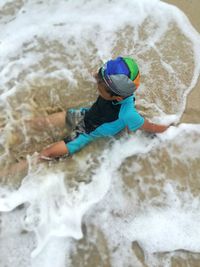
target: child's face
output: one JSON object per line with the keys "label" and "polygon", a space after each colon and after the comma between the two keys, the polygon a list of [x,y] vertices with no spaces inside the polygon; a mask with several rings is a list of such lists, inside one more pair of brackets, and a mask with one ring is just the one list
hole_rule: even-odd
{"label": "child's face", "polygon": [[107,87],[102,83],[97,83],[97,89],[100,96],[106,100],[110,100],[111,101],[116,99],[112,98],[115,96],[111,96],[110,93],[107,92],[105,87]]}
{"label": "child's face", "polygon": [[115,100],[120,101],[122,100],[122,98],[118,96],[111,96],[107,89],[107,87],[103,81],[98,79],[98,75],[95,75],[95,78],[97,82],[97,89],[99,94],[103,99],[111,101]]}

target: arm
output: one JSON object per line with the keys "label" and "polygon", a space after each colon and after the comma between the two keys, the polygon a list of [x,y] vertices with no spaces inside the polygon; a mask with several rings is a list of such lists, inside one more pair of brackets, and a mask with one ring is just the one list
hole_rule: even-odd
{"label": "arm", "polygon": [[139,128],[141,129],[148,132],[153,133],[161,133],[165,131],[169,128],[170,125],[161,125],[149,122],[149,121],[145,119],[144,124]]}

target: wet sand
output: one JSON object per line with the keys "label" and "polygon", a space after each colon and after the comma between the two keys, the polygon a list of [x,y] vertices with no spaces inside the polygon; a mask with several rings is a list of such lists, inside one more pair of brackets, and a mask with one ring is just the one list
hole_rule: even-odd
{"label": "wet sand", "polygon": [[[81,266],[80,258],[89,250],[91,250],[91,257],[89,258],[87,267],[96,266],[104,266],[106,267],[111,266],[109,262],[109,254],[106,242],[104,237],[98,229],[94,229],[94,235],[97,231],[98,238],[97,236],[98,244],[104,252],[106,256],[104,256],[104,261],[102,264],[102,258],[100,257],[98,249],[84,235],[84,238],[80,243],[78,256],[76,254],[72,260],[74,266]],[[182,117],[181,122],[194,123],[199,123],[200,119],[199,111],[200,111],[199,103],[200,97],[200,81],[199,81],[188,97],[187,100],[187,105],[184,113]],[[200,17],[199,19],[200,1],[198,0],[172,0],[165,2],[175,5],[181,9],[188,17],[192,24],[199,33],[200,31]],[[188,266],[193,267],[199,267],[200,258],[200,254],[181,251],[177,252],[179,253],[174,252],[174,256],[169,255],[171,262],[172,267]],[[147,266],[145,262],[144,252],[137,244],[133,242],[132,249],[141,264],[137,266]],[[77,102],[77,96],[73,97],[71,105],[73,106],[73,102]],[[71,160],[70,165],[70,169],[76,169]],[[161,258],[165,256],[165,254],[161,252],[160,256]],[[197,185],[198,184],[194,182],[193,188],[195,184]],[[157,266],[162,266],[161,264]]]}
{"label": "wet sand", "polygon": [[[200,100],[200,79],[198,79],[198,81],[194,89],[192,90],[187,98],[187,101],[186,108],[181,119],[181,122],[188,123],[200,123],[200,104],[199,106]],[[185,0],[168,0],[164,2],[166,2],[175,5],[185,13],[196,30],[200,33],[200,18],[199,14],[200,8],[200,1],[198,0],[189,0],[191,1]]]}
{"label": "wet sand", "polygon": [[[187,98],[187,100],[186,107],[181,119],[181,123],[200,123],[200,104],[199,106],[200,100],[200,78],[198,78],[198,81],[195,87],[190,93]],[[198,0],[166,0],[165,2],[172,4],[176,6],[184,12],[187,16],[191,23],[198,32],[200,33],[200,18],[199,14],[200,6],[200,1]],[[179,253],[174,255],[171,260],[171,266],[173,267],[186,266],[194,267],[199,266],[200,258],[199,254],[192,253],[188,252],[182,252],[186,255],[187,259],[188,260],[184,260],[183,254],[180,258],[181,252],[180,250]]]}

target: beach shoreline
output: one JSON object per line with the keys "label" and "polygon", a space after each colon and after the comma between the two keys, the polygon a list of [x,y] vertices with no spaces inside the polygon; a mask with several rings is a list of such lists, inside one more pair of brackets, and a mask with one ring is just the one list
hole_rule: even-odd
{"label": "beach shoreline", "polygon": [[[200,115],[199,117],[200,112],[200,108],[199,104],[200,98],[200,79],[198,76],[198,80],[195,86],[192,90],[187,97],[185,110],[183,114],[181,119],[181,123],[200,123]],[[192,1],[184,0],[167,0],[163,2],[165,2],[176,6],[183,11],[188,18],[195,29],[200,33],[200,19],[199,15],[200,5],[200,1],[196,0],[190,0]]]}

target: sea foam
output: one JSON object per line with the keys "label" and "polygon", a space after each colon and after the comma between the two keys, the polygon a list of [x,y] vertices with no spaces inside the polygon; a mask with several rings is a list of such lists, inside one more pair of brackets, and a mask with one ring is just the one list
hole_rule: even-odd
{"label": "sea foam", "polygon": [[[199,125],[181,124],[177,126],[171,126],[165,133],[154,136],[138,132],[115,141],[100,153],[99,164],[90,174],[91,182],[81,183],[75,188],[70,188],[65,181],[71,178],[67,172],[59,171],[52,173],[46,168],[36,174],[30,171],[17,191],[1,188],[0,208],[2,212],[1,235],[1,247],[0,258],[3,265],[6,261],[11,267],[14,262],[20,266],[70,266],[70,257],[79,246],[79,239],[83,238],[83,222],[89,230],[92,225],[103,233],[110,256],[111,265],[116,267],[140,264],[131,247],[136,240],[145,252],[146,258],[154,252],[172,251],[182,249],[199,252],[199,200],[190,189],[190,182],[192,178],[188,172],[199,158]],[[136,95],[136,103],[149,111],[145,113],[154,121],[162,123],[178,123],[185,107],[186,97],[195,85],[199,76],[200,66],[198,59],[200,48],[200,37],[185,15],[175,7],[159,1],[104,1],[69,1],[59,0],[46,3],[29,1],[18,6],[14,6],[14,1],[1,1],[0,6],[5,15],[1,18],[0,43],[1,56],[0,65],[1,114],[6,115],[7,131],[1,131],[1,146],[6,147],[1,156],[4,160],[9,154],[7,146],[7,138],[11,123],[16,122],[16,101],[18,110],[26,106],[34,112],[41,112],[37,105],[33,107],[28,101],[31,90],[36,95],[41,92],[40,86],[47,86],[46,94],[51,87],[64,81],[68,82],[63,93],[55,89],[57,100],[65,99],[67,104],[77,92],[75,100],[90,95],[92,91],[84,82],[92,82],[92,71],[98,69],[100,65],[108,59],[120,55],[135,56],[141,71],[142,83]],[[22,105],[16,100],[12,103],[11,98],[18,99],[20,92],[24,92]],[[89,242],[98,245],[98,241],[88,231]],[[10,14],[6,13],[9,2],[14,10]],[[178,193],[183,179],[186,184],[182,185],[185,194]],[[198,177],[198,173],[192,167],[192,173]],[[190,70],[185,76],[185,66]],[[76,155],[77,161],[81,161],[80,155]],[[16,210],[21,204],[25,206]],[[56,104],[53,97],[52,105]],[[174,173],[169,171],[174,167]],[[148,266],[154,266],[151,261]],[[173,181],[179,179],[180,183]],[[23,111],[19,116],[23,117]]]}

